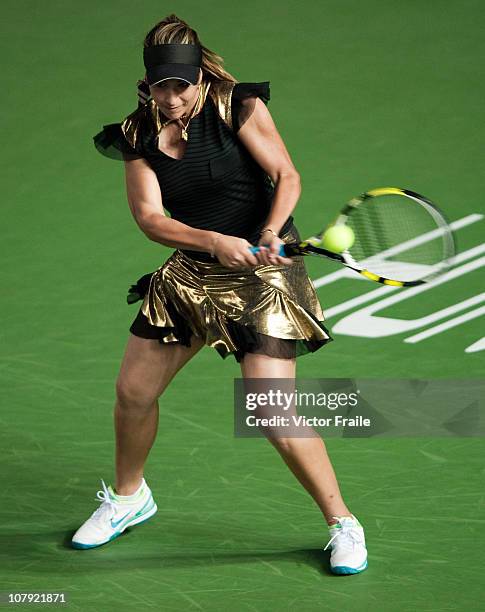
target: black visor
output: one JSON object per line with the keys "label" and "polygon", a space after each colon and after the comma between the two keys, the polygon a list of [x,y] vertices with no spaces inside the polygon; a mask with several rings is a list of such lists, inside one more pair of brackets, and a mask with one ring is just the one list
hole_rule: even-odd
{"label": "black visor", "polygon": [[167,79],[180,79],[194,85],[198,82],[202,58],[202,51],[200,45],[180,44],[162,44],[144,48],[143,55],[147,78],[149,85],[153,85]]}

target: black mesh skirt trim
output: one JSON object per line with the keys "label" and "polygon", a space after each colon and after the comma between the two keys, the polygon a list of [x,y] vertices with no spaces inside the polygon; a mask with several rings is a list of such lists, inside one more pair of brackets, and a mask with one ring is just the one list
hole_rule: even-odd
{"label": "black mesh skirt trim", "polygon": [[303,339],[299,340],[278,338],[259,333],[255,329],[248,325],[242,325],[235,321],[231,320],[227,320],[227,326],[234,343],[238,348],[233,354],[237,361],[240,362],[246,353],[261,354],[280,359],[292,359],[317,350],[329,342],[333,340],[328,330],[322,322],[316,320],[310,312],[306,311],[327,334],[329,338],[325,340],[309,340]]}
{"label": "black mesh skirt trim", "polygon": [[[166,308],[171,318],[175,325],[174,327],[163,327],[155,326],[150,324],[147,317],[143,314],[140,308],[136,317],[128,330],[136,336],[148,339],[158,339],[160,343],[164,344],[171,343],[179,343],[187,347],[191,347],[191,338],[194,333],[186,321],[170,303],[167,303]],[[177,339],[170,342],[163,340],[172,334]]]}
{"label": "black mesh skirt trim", "polygon": [[[325,331],[329,338],[324,340],[306,339],[298,340],[278,338],[259,333],[251,325],[242,325],[232,319],[226,319],[227,328],[237,350],[233,352],[228,352],[222,347],[214,347],[224,360],[228,355],[233,354],[237,362],[241,361],[246,353],[261,354],[282,359],[292,359],[317,350],[329,342],[333,341],[329,331],[323,323],[306,311],[321,328]],[[161,344],[179,343],[187,347],[191,347],[191,337],[195,334],[186,319],[181,316],[171,303],[167,302],[166,307],[171,319],[176,324],[172,327],[159,327],[150,324],[147,317],[142,313],[141,308],[129,329],[134,335],[147,339],[158,339]],[[151,274],[147,274],[130,287],[128,298],[129,304],[142,299],[147,290]],[[165,338],[172,335],[177,339],[167,342]]]}

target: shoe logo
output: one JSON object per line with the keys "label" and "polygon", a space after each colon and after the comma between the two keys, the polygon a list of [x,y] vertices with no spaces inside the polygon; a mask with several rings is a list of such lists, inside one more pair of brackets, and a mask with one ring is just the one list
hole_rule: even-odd
{"label": "shoe logo", "polygon": [[[154,504],[154,503],[151,497],[150,498],[141,509],[136,513],[134,518],[138,517],[144,514],[153,508]],[[146,507],[149,506],[148,508]]]}
{"label": "shoe logo", "polygon": [[130,515],[131,511],[130,511],[123,517],[117,521],[115,521],[111,520],[111,527],[114,529],[124,520]]}

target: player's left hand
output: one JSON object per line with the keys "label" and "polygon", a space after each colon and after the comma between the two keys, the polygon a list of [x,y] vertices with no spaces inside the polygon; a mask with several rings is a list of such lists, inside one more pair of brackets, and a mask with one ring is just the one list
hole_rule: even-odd
{"label": "player's left hand", "polygon": [[260,239],[257,246],[262,250],[255,254],[259,264],[268,265],[292,265],[293,261],[291,258],[279,256],[280,245],[285,244],[283,240],[269,232],[265,232]]}

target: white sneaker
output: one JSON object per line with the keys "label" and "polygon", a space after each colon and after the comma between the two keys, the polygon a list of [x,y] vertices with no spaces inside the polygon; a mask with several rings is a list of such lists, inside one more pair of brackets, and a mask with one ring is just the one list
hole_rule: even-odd
{"label": "white sneaker", "polygon": [[97,492],[97,501],[102,500],[100,507],[96,509],[88,520],[77,530],[72,539],[72,547],[79,549],[86,549],[96,547],[106,543],[117,537],[128,527],[139,524],[147,520],[158,511],[150,489],[143,478],[139,489],[133,495],[134,499],[128,501],[116,495],[111,486],[106,487],[105,482],[101,480],[103,489]]}
{"label": "white sneaker", "polygon": [[331,538],[324,549],[325,551],[331,545],[330,567],[332,572],[335,574],[345,575],[358,573],[367,568],[367,552],[363,527],[355,516],[332,517],[339,521],[335,524],[328,527]]}

